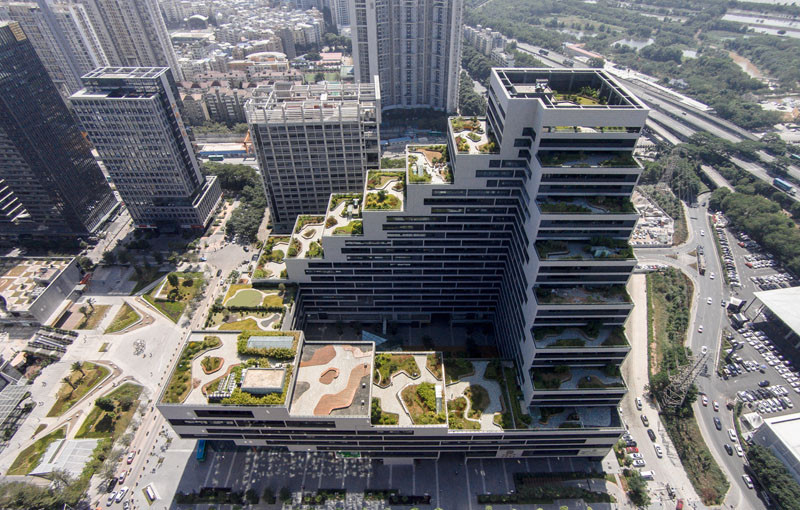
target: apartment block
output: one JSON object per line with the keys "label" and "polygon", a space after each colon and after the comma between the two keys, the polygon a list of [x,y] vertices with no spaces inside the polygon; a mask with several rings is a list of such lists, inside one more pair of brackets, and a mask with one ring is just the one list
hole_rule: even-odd
{"label": "apartment block", "polygon": [[298,85],[290,83],[276,83],[265,97],[255,97],[246,103],[245,109],[266,190],[272,223],[277,231],[289,231],[299,214],[321,214],[325,212],[331,193],[357,192],[363,188],[365,175],[368,169],[379,167],[380,92],[377,84],[342,84]]}
{"label": "apartment block", "polygon": [[442,0],[350,0],[351,33],[356,80],[369,84],[377,74],[380,82],[383,110],[425,108],[453,112],[457,109],[461,47],[463,0],[446,1]]}
{"label": "apartment block", "polygon": [[19,22],[0,22],[0,140],[0,237],[11,238],[34,236],[44,237],[86,235],[96,230],[118,204],[91,151],[91,145],[83,136],[76,120],[69,111]]}
{"label": "apartment block", "polygon": [[221,189],[215,176],[206,177],[202,176],[180,113],[180,98],[169,68],[124,68],[108,67],[98,69],[82,77],[86,88],[69,97],[74,109],[106,167],[130,213],[137,228],[180,229],[202,229],[207,225],[221,198]]}
{"label": "apartment block", "polygon": [[[324,214],[303,214],[294,223],[285,261],[288,279],[299,286],[293,314],[298,329],[311,322],[420,323],[442,319],[458,322],[492,321],[502,359],[456,360],[434,352],[384,353],[371,343],[305,342],[299,332],[293,357],[276,364],[286,369],[283,390],[253,390],[242,373],[209,385],[222,394],[204,401],[160,402],[159,408],[181,437],[230,439],[241,445],[283,446],[294,451],[353,451],[379,457],[435,457],[444,452],[459,452],[471,457],[603,457],[624,430],[616,409],[627,388],[618,369],[630,349],[623,326],[633,304],[624,288],[636,263],[628,240],[637,217],[629,198],[643,168],[632,154],[648,114],[648,108],[602,70],[496,69],[491,73],[487,118],[450,118],[446,145],[408,145],[403,169],[369,171],[361,192],[332,194]],[[474,414],[466,402],[486,390],[488,402]],[[280,394],[263,400],[258,391]]]}

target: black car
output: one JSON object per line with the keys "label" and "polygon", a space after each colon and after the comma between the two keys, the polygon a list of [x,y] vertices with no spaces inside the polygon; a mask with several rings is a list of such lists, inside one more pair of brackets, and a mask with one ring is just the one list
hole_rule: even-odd
{"label": "black car", "polygon": [[733,455],[733,449],[730,444],[726,443],[725,442],[724,447],[728,455],[731,456]]}
{"label": "black car", "polygon": [[651,440],[655,442],[656,440],[656,436],[653,430],[649,428],[647,430],[648,435]]}
{"label": "black car", "polygon": [[626,441],[626,446],[629,447],[635,447],[637,446],[637,442],[634,440],[630,440]]}
{"label": "black car", "polygon": [[720,419],[717,417],[715,417],[713,418],[714,424],[717,430],[722,430],[722,427]]}
{"label": "black car", "polygon": [[764,380],[758,383],[761,388],[766,387],[770,385],[770,384],[769,380]]}

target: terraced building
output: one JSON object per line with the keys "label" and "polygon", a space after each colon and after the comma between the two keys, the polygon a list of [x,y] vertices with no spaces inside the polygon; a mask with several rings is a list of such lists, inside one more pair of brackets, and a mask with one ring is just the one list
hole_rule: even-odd
{"label": "terraced building", "polygon": [[[295,223],[285,262],[289,280],[299,284],[294,316],[306,322],[425,322],[442,316],[459,321],[492,321],[503,362],[472,361],[466,368],[446,359],[441,379],[429,381],[434,391],[417,391],[427,375],[408,366],[404,375],[378,368],[380,353],[373,356],[373,391],[359,406],[370,406],[370,418],[324,418],[314,415],[300,418],[282,417],[279,424],[263,423],[258,431],[240,429],[265,418],[261,407],[213,407],[216,416],[242,412],[222,434],[242,444],[268,445],[308,450],[352,450],[383,457],[435,457],[445,450],[475,456],[545,457],[558,456],[603,457],[622,432],[617,406],[626,389],[618,368],[630,349],[622,327],[633,305],[624,287],[636,263],[628,239],[638,217],[629,199],[643,168],[632,154],[649,110],[602,70],[493,69],[486,119],[451,117],[446,146],[408,146],[405,169],[369,171],[362,193],[332,194],[325,214],[300,216]],[[174,425],[183,437],[214,437],[209,428],[198,432],[191,419]],[[401,384],[395,398],[382,394],[381,384]],[[483,389],[466,392],[458,386],[465,381]],[[417,360],[419,371],[438,372]],[[415,385],[416,397],[403,392]],[[159,406],[169,419],[172,410]]]}

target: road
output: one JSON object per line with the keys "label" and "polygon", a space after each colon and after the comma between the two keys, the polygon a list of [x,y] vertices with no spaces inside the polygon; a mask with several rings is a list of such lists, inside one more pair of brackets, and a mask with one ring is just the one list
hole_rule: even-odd
{"label": "road", "polygon": [[[709,357],[707,375],[699,377],[696,382],[701,393],[706,393],[710,400],[720,400],[720,410],[716,414],[711,407],[703,407],[699,400],[693,406],[701,432],[714,458],[725,472],[731,484],[731,488],[725,500],[726,507],[754,509],[766,508],[754,491],[747,489],[742,480],[744,469],[742,459],[736,456],[729,456],[723,448],[728,439],[725,430],[733,427],[733,416],[731,411],[725,408],[725,401],[732,392],[727,382],[715,376],[714,371],[720,346],[722,328],[727,322],[727,316],[720,302],[721,298],[729,301],[730,291],[724,284],[723,272],[714,241],[715,233],[709,228],[707,208],[699,206],[687,208],[690,231],[689,241],[678,248],[660,249],[640,249],[635,252],[641,264],[667,264],[680,267],[693,281],[695,288],[693,304],[693,318],[690,322],[689,345],[693,353],[700,353],[703,346],[708,347]],[[706,275],[700,275],[688,265],[695,261],[695,257],[687,255],[699,245],[703,247],[707,266]],[[723,431],[717,431],[713,423],[713,416],[718,416],[723,424]],[[705,203],[708,196],[698,197],[698,204]],[[705,329],[701,334],[697,329],[700,325]],[[709,297],[713,298],[711,304],[706,303]],[[715,279],[710,278],[711,273],[715,273]],[[676,260],[669,256],[677,256]]]}

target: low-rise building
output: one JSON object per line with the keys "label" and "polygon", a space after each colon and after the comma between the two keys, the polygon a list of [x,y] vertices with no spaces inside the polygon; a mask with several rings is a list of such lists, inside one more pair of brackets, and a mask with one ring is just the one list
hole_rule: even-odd
{"label": "low-rise building", "polygon": [[794,414],[765,418],[762,425],[754,432],[752,438],[754,442],[770,449],[773,454],[784,464],[793,478],[800,484],[800,412]]}
{"label": "low-rise building", "polygon": [[10,325],[14,324],[35,326],[45,324],[72,292],[80,281],[81,273],[76,258],[28,258],[2,257],[0,261],[0,324]]}

